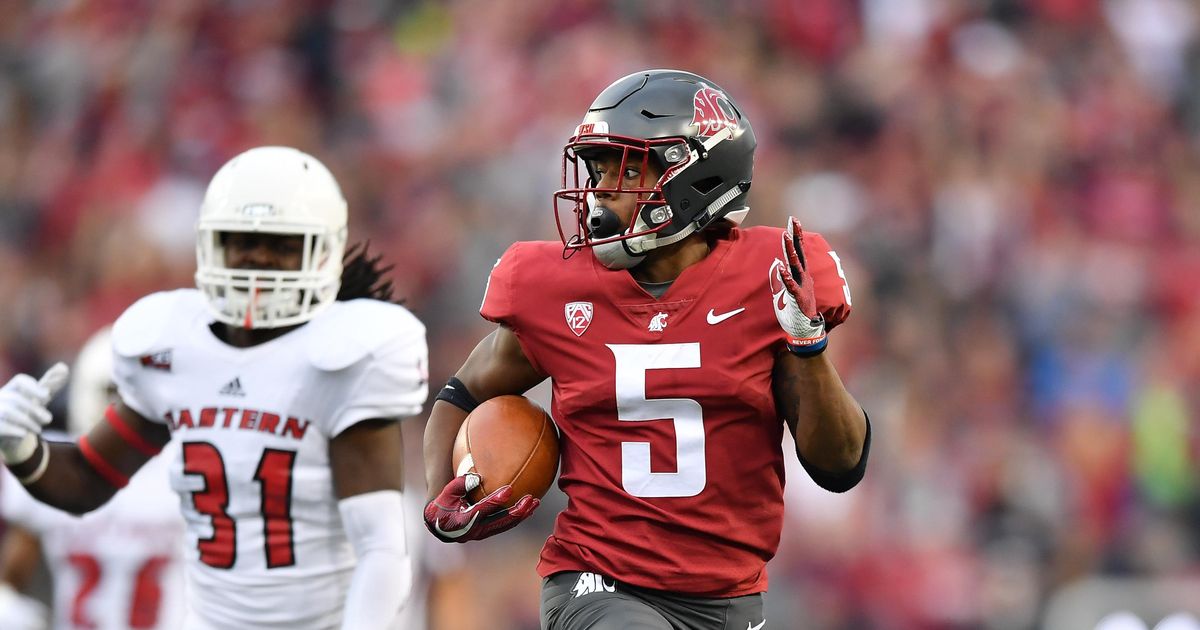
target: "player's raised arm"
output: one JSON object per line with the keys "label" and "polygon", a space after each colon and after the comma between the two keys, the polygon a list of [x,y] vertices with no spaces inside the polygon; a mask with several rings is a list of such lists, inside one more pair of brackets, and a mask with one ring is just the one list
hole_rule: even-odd
{"label": "player's raised arm", "polygon": [[39,381],[23,373],[13,377],[0,391],[0,457],[14,475],[34,497],[45,503],[72,513],[81,514],[98,508],[127,483],[130,476],[169,441],[169,431],[163,425],[150,422],[121,403],[108,407],[106,418],[76,443],[48,443],[41,436],[42,429],[51,421],[51,415],[46,406],[54,394],[68,381],[68,368],[61,363],[51,367]]}
{"label": "player's raised arm", "polygon": [[459,429],[469,412],[481,402],[500,395],[524,393],[547,378],[535,369],[522,350],[515,333],[501,325],[477,345],[464,364],[439,393],[431,411],[424,435],[423,451],[429,495],[425,515],[426,526],[442,541],[463,542],[483,538],[509,529],[531,514],[540,502],[537,498],[525,497],[506,510],[499,505],[508,499],[509,487],[503,487],[469,508],[465,496],[480,482],[474,474],[455,477],[451,462],[452,448]]}
{"label": "player's raised arm", "polygon": [[[844,386],[833,365],[824,353],[829,326],[817,297],[813,248],[805,248],[803,230],[793,217],[783,235],[783,257],[771,270],[771,283],[777,318],[785,333],[788,351],[780,354],[776,361],[772,380],[777,409],[787,423],[795,439],[798,457],[816,483],[827,490],[842,493],[857,484],[863,476],[870,445],[869,425],[864,411]],[[842,308],[848,308],[848,299]]]}

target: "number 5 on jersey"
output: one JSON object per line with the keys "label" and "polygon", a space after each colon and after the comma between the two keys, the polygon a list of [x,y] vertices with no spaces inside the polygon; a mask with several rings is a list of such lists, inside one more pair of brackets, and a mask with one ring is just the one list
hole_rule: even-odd
{"label": "number 5 on jersey", "polygon": [[651,445],[647,442],[622,442],[622,487],[630,495],[640,497],[688,497],[698,495],[706,486],[705,436],[702,407],[697,401],[685,398],[669,399],[650,399],[646,397],[646,371],[653,369],[681,369],[701,367],[700,343],[695,342],[678,344],[606,344],[615,356],[615,377],[618,420],[624,422],[660,421],[668,418],[673,422],[676,439],[677,472],[652,472],[650,461]]}
{"label": "number 5 on jersey", "polygon": [[[219,450],[209,442],[185,442],[182,446],[183,470],[185,474],[201,476],[204,481],[204,488],[192,492],[195,510],[210,517],[213,531],[209,537],[198,541],[200,560],[211,567],[225,569],[233,568],[236,557],[236,521],[228,514],[229,492],[225,466]],[[295,451],[265,449],[253,477],[260,485],[266,561],[267,568],[287,567],[295,564],[291,510],[292,472],[296,455]]]}

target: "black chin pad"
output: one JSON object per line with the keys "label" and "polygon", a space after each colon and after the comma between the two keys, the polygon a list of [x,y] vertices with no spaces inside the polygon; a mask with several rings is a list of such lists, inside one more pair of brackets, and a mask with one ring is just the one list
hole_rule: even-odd
{"label": "black chin pad", "polygon": [[596,206],[589,213],[587,220],[587,224],[589,235],[593,238],[606,238],[617,235],[622,231],[624,227],[619,217],[616,213],[604,206]]}

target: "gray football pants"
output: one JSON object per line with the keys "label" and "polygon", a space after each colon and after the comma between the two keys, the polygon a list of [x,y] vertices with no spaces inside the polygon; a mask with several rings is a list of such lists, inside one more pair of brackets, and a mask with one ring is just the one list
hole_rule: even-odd
{"label": "gray football pants", "polygon": [[541,629],[547,630],[765,630],[762,593],[730,598],[715,599],[691,597],[626,585],[599,574],[580,572],[561,572],[544,579],[541,592]]}

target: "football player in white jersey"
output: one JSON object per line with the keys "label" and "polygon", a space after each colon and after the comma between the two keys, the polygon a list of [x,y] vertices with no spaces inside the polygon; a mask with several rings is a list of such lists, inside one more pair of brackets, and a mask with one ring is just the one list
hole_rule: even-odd
{"label": "football player in white jersey", "polygon": [[237,156],[220,169],[208,187],[197,224],[197,288],[152,294],[129,307],[113,327],[114,375],[120,397],[94,429],[74,444],[46,444],[39,433],[50,417],[44,405],[66,378],[66,366],[55,365],[39,380],[19,374],[0,390],[0,456],[35,498],[72,512],[98,508],[174,435],[181,452],[168,469],[187,524],[187,628],[384,628],[393,625],[411,586],[411,572],[404,536],[401,418],[419,413],[427,395],[427,352],[423,325],[406,309],[390,302],[391,283],[381,282],[378,261],[361,250],[343,265],[347,228],[347,205],[332,174],[314,157],[290,148],[260,147]]}
{"label": "football player in white jersey", "polygon": [[[177,629],[183,617],[182,545],[184,525],[166,475],[166,462],[176,451],[171,446],[152,459],[131,478],[130,483],[105,506],[80,518],[45,505],[30,497],[8,472],[0,472],[0,512],[7,524],[0,559],[0,580],[20,592],[27,588],[39,557],[44,558],[53,582],[53,625],[56,629]],[[74,363],[68,395],[67,429],[72,436],[79,437],[91,429],[115,396],[109,328],[105,328],[89,338]],[[0,628],[8,628],[14,617],[22,614],[19,608],[9,611],[0,603]],[[29,620],[26,627],[45,627],[45,620]],[[69,438],[60,434],[59,441]]]}

